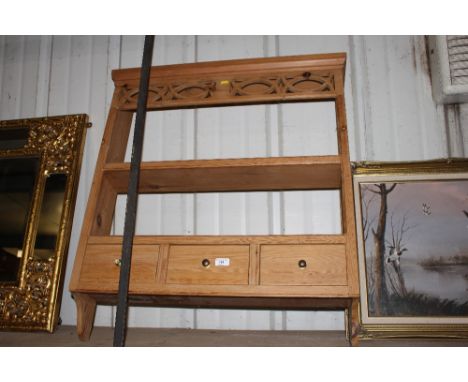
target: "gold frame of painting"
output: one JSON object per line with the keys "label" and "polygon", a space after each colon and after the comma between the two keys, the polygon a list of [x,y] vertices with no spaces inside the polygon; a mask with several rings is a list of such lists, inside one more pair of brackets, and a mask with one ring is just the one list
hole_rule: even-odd
{"label": "gold frame of painting", "polygon": [[[360,324],[359,335],[361,339],[414,337],[445,338],[468,338],[468,292],[462,288],[468,288],[468,251],[463,254],[455,241],[448,251],[441,251],[442,246],[452,244],[452,238],[459,238],[461,246],[465,245],[463,230],[467,230],[466,237],[468,237],[468,192],[462,197],[457,194],[458,202],[448,209],[449,203],[454,197],[449,189],[466,191],[465,180],[468,186],[468,159],[458,158],[416,162],[359,162],[353,164],[353,180],[356,214],[360,288]],[[456,285],[446,278],[454,267],[459,274],[456,279]],[[451,232],[443,221],[463,225]],[[460,293],[466,293],[466,301],[460,301]]]}

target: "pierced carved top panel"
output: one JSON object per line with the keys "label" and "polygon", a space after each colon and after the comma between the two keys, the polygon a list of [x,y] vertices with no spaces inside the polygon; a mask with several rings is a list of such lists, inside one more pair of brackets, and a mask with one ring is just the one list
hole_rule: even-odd
{"label": "pierced carved top panel", "polygon": [[[258,59],[223,61],[153,67],[151,73],[148,98],[148,109],[166,109],[186,107],[213,106],[294,101],[304,101],[334,99],[342,90],[345,60],[345,54],[332,54],[328,55],[281,57]],[[138,96],[139,72],[135,69],[125,69],[112,72],[117,91],[115,107],[124,110],[136,110]]]}
{"label": "pierced carved top panel", "polygon": [[[248,78],[236,78],[229,80],[222,80],[216,81],[208,80],[180,83],[176,82],[165,84],[150,84],[148,94],[148,108],[174,108],[181,107],[252,103],[263,102],[280,102],[290,100],[305,100],[329,98],[335,98],[335,78],[333,73],[317,73],[303,72],[305,73],[277,76],[271,76]],[[124,85],[120,90],[118,102],[118,108],[130,110],[136,109],[139,91],[138,87]]]}

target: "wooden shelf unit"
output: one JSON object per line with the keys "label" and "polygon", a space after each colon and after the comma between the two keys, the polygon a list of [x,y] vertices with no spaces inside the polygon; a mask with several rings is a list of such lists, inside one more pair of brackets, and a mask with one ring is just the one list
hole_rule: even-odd
{"label": "wooden shelf unit", "polygon": [[[296,309],[333,308],[347,310],[347,331],[351,341],[357,341],[358,313],[358,281],[354,208],[343,90],[345,62],[345,53],[280,57],[210,62],[153,67],[151,71],[148,106],[152,110],[302,101],[335,101],[339,155],[290,157],[142,162],[139,193],[176,193],[337,189],[341,196],[342,235],[158,236],[135,236],[134,243],[129,301],[135,305]],[[130,165],[123,161],[138,95],[139,69],[113,70],[115,90],[99,155],[76,256],[70,287],[77,305],[77,331],[82,340],[88,339],[92,330],[96,304],[116,304],[122,237],[110,235],[117,194],[126,193]]]}

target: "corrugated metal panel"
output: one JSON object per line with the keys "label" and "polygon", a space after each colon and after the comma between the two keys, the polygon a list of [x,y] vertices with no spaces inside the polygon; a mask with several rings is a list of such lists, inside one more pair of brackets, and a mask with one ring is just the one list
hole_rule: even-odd
{"label": "corrugated metal panel", "polygon": [[460,103],[459,108],[460,131],[461,135],[459,139],[462,143],[461,152],[460,151],[460,156],[465,157],[468,152],[468,104],[461,104]]}
{"label": "corrugated metal panel", "polygon": [[354,87],[353,101],[358,104],[354,110],[357,116],[355,121],[362,132],[360,136],[362,148],[362,159],[371,160],[412,160],[438,158],[447,156],[446,140],[443,128],[443,108],[435,106],[431,93],[430,76],[425,47],[424,37],[400,36],[357,36],[352,38],[354,47],[351,58],[353,65],[352,74],[360,84]]}
{"label": "corrugated metal panel", "polygon": [[[458,118],[448,118],[442,107],[436,107],[432,100],[424,37],[322,36],[157,36],[153,64],[165,64],[224,59],[344,51],[348,53],[346,96],[351,155],[353,160],[401,160],[424,159],[446,156],[448,151],[464,152],[468,144],[466,130],[468,114],[463,104],[451,113]],[[0,115],[1,119],[80,112],[89,114],[94,126],[88,132],[65,281],[68,285],[88,195],[113,89],[110,73],[113,68],[140,66],[144,38],[136,36],[88,36],[0,37]],[[333,104],[293,104],[158,112],[148,115],[144,154],[144,160],[320,154],[336,152]],[[140,212],[137,230],[141,233],[179,234],[268,233],[298,233],[339,232],[340,227],[337,192],[275,192],[271,193],[251,193],[143,196],[140,200]],[[301,312],[183,309],[131,308],[129,322],[131,326],[144,326],[243,329],[342,329],[345,321],[341,312]],[[74,324],[76,314],[73,302],[65,289],[61,314],[64,324]],[[114,308],[98,307],[95,325],[113,325]],[[124,200],[119,197],[114,231],[122,231]],[[454,149],[453,139],[464,143]]]}

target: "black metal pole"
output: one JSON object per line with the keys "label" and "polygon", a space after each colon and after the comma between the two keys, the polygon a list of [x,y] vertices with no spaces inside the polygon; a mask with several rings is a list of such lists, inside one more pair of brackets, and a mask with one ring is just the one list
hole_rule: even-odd
{"label": "black metal pole", "polygon": [[126,207],[121,263],[117,309],[116,314],[113,346],[125,346],[125,344],[128,310],[128,294],[130,274],[133,241],[135,230],[138,195],[138,186],[140,171],[146,115],[146,109],[151,65],[153,52],[154,40],[154,36],[145,36],[144,46],[137,107],[133,142]]}

